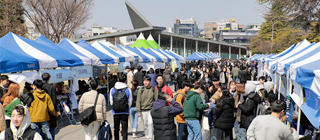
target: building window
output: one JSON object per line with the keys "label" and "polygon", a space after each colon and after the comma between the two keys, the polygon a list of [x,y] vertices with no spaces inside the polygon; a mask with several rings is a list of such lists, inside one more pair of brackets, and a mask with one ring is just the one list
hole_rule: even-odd
{"label": "building window", "polygon": [[216,28],[212,28],[213,31],[216,31],[218,29]]}
{"label": "building window", "polygon": [[243,30],[243,28],[238,28],[239,30]]}
{"label": "building window", "polygon": [[225,24],[227,25],[225,26],[230,28],[231,26],[231,24]]}
{"label": "building window", "polygon": [[93,33],[93,37],[94,36],[98,35],[98,33]]}

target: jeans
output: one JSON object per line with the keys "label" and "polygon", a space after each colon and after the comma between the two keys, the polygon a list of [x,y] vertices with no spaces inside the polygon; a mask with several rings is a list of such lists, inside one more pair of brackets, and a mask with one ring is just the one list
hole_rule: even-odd
{"label": "jeans", "polygon": [[237,82],[235,83],[239,83],[238,76],[233,76],[233,80]]}
{"label": "jeans", "polygon": [[132,107],[130,108],[131,122],[132,128],[132,132],[137,132],[138,124],[138,113],[136,107]]}
{"label": "jeans", "polygon": [[[33,129],[40,134],[41,134],[42,131],[43,135],[42,137],[48,140],[52,140],[52,134],[51,136],[49,125],[47,121],[45,122],[43,122],[31,123],[31,128]],[[40,131],[41,128],[41,133]]]}
{"label": "jeans", "polygon": [[[232,128],[230,129],[224,129],[216,128],[217,130],[217,139],[220,140],[224,139],[225,140],[232,140],[233,139],[232,134]],[[224,135],[225,133],[225,137]]]}
{"label": "jeans", "polygon": [[177,140],[187,140],[188,136],[188,134],[187,125],[184,123],[178,123],[178,133]]}
{"label": "jeans", "polygon": [[85,140],[98,140],[98,131],[101,124],[101,122],[97,121],[95,121],[91,123],[87,126],[84,126],[85,134]]}
{"label": "jeans", "polygon": [[246,136],[244,135],[246,135],[245,130],[244,128],[240,128],[240,124],[237,119],[235,119],[234,128],[235,133],[236,137],[237,140],[246,140]]}
{"label": "jeans", "polygon": [[120,122],[121,123],[122,129],[122,138],[123,140],[127,140],[128,134],[128,114],[116,114],[113,116],[114,122],[114,138],[115,140],[119,140]]}
{"label": "jeans", "polygon": [[189,133],[188,136],[188,140],[202,140],[202,137],[201,128],[199,120],[185,120],[187,125],[188,133]]}
{"label": "jeans", "polygon": [[50,126],[50,132],[53,140],[55,139],[55,128],[51,128]]}
{"label": "jeans", "polygon": [[153,139],[153,122],[151,114],[151,110],[147,111],[143,111],[141,117],[142,115],[143,126],[144,124],[144,129],[145,137],[148,139]]}

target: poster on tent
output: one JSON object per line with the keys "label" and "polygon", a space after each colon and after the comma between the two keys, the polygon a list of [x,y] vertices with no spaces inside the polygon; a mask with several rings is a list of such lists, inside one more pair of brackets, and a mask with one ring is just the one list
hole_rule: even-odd
{"label": "poster on tent", "polygon": [[77,78],[79,79],[92,77],[92,66],[75,66],[77,67],[73,67],[70,69],[75,70],[76,74],[77,74]]}
{"label": "poster on tent", "polygon": [[94,77],[105,76],[107,75],[107,66],[93,66],[93,75]]}
{"label": "poster on tent", "polygon": [[320,95],[314,92],[310,89],[305,88],[305,104],[306,104],[310,107],[316,110],[318,110],[317,112],[319,116],[320,114]]}
{"label": "poster on tent", "polygon": [[42,70],[40,71],[41,75],[44,73],[49,73],[51,76],[49,82],[49,84],[61,82],[68,80],[72,80],[74,77],[74,75],[71,69],[58,69],[56,70]]}

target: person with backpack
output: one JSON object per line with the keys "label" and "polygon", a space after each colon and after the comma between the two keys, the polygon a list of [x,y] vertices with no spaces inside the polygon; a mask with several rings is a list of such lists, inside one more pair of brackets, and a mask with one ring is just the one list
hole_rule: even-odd
{"label": "person with backpack", "polygon": [[144,85],[143,87],[139,89],[137,96],[136,107],[138,112],[138,116],[141,117],[143,122],[144,128],[145,137],[149,140],[152,140],[153,136],[153,121],[150,113],[152,108],[153,108],[153,104],[156,99],[158,99],[158,90],[157,90],[153,87],[150,85],[151,81],[151,77],[149,76],[144,76],[143,79],[144,79],[143,83]]}
{"label": "person with backpack", "polygon": [[27,140],[42,140],[42,138],[40,134],[31,128],[30,114],[27,108],[21,105],[18,105],[13,108],[11,115],[12,116],[11,119],[10,127],[8,128],[0,134],[0,139],[3,140],[16,140],[20,139]]}
{"label": "person with backpack", "polygon": [[[185,122],[185,118],[183,112],[182,113],[176,116],[176,121],[178,125],[178,133],[177,140],[187,140],[188,133],[187,126]],[[174,98],[173,100],[180,104],[181,107],[184,107],[184,102],[186,98],[187,94],[187,92],[191,89],[192,85],[190,81],[187,80],[182,83],[184,88],[181,89],[177,91],[177,93]]]}
{"label": "person with backpack", "polygon": [[115,87],[111,89],[110,94],[110,105],[112,105],[112,111],[114,122],[114,136],[115,140],[119,140],[120,122],[121,122],[122,129],[121,133],[122,131],[123,140],[127,140],[128,132],[128,124],[129,110],[131,106],[132,102],[132,96],[131,89],[127,88],[127,84],[125,83],[127,78],[126,75],[120,73],[118,81],[120,81],[115,84]]}
{"label": "person with backpack", "polygon": [[185,120],[187,125],[188,133],[188,140],[193,140],[193,139],[197,140],[201,140],[202,138],[201,128],[199,119],[200,115],[200,111],[202,111],[206,109],[210,106],[210,103],[204,104],[200,96],[204,89],[204,85],[200,83],[197,83],[193,91],[188,91],[185,102],[184,103],[184,112]]}
{"label": "person with backpack", "polygon": [[132,104],[130,108],[131,121],[132,131],[132,137],[135,138],[137,137],[136,133],[138,128],[138,113],[136,108],[136,104],[138,89],[139,91],[138,84],[139,84],[137,80],[133,80],[135,81],[132,81],[132,89],[131,87],[132,95]]}
{"label": "person with backpack", "polygon": [[[151,111],[151,115],[153,120],[154,126],[154,139],[157,140],[175,140],[177,139],[176,130],[176,125],[174,121],[174,117],[179,114],[183,112],[183,108],[176,101],[172,100],[172,96],[171,98],[167,93],[163,92],[159,92],[158,97],[158,98],[153,104],[153,108]],[[169,102],[171,105],[167,106]]]}
{"label": "person with backpack", "polygon": [[107,111],[106,101],[104,95],[101,94],[97,92],[98,84],[97,80],[91,80],[89,83],[91,90],[87,92],[86,92],[81,96],[78,107],[80,114],[80,116],[82,116],[81,113],[82,113],[87,109],[91,107],[96,103],[95,110],[96,116],[96,120],[87,125],[84,125],[85,135],[85,140],[90,140],[99,138],[98,137],[98,131],[101,124],[103,122],[106,120],[107,114],[106,109]]}
{"label": "person with backpack", "polygon": [[164,72],[163,73],[164,84],[169,87],[171,86],[172,78],[171,80],[172,75],[171,77],[171,72],[169,70],[169,66],[166,66],[166,68]]}

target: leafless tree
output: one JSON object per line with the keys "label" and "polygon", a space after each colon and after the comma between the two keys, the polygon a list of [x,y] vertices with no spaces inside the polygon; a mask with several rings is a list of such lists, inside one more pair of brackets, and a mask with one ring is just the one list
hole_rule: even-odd
{"label": "leafless tree", "polygon": [[94,0],[25,0],[25,10],[26,8],[25,14],[35,26],[36,30],[43,35],[55,43],[59,43],[63,38],[70,38],[87,20],[91,18],[91,10],[93,6]]}

